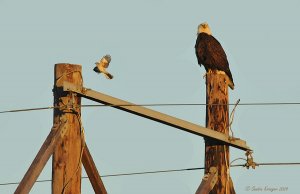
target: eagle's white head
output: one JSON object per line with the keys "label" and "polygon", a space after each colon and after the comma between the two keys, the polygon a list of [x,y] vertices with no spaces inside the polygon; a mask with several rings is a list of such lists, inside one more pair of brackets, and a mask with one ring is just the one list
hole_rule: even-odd
{"label": "eagle's white head", "polygon": [[205,23],[201,23],[198,27],[198,33],[196,34],[205,33],[209,35],[211,35],[212,34],[209,26],[208,23],[204,22]]}

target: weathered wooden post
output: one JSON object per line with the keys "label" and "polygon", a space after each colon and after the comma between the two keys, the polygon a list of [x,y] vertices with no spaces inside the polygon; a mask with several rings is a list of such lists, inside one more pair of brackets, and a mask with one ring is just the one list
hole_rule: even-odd
{"label": "weathered wooden post", "polygon": [[61,117],[65,116],[67,123],[66,122],[67,131],[60,144],[55,147],[53,155],[52,166],[52,194],[81,194],[81,161],[83,145],[80,120],[81,110],[80,106],[81,104],[81,97],[78,97],[74,92],[63,92],[62,86],[64,81],[67,81],[82,86],[83,82],[81,74],[81,65],[65,64],[55,64],[54,81],[54,108],[54,123],[58,123]]}
{"label": "weathered wooden post", "polygon": [[[218,73],[214,71],[206,74],[206,105],[207,103],[206,112],[206,127],[225,134],[229,136],[229,117],[228,94],[228,86],[226,82],[226,75]],[[212,190],[211,190],[210,194],[235,194],[232,181],[230,177],[229,170],[230,165],[229,156],[229,146],[213,141],[209,139],[205,139],[205,173],[209,172],[210,167],[216,167],[218,172],[218,179],[216,184]]]}

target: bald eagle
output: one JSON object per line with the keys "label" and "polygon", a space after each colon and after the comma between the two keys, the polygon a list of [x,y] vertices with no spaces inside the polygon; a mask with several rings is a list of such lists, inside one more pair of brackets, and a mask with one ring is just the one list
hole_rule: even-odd
{"label": "bald eagle", "polygon": [[207,23],[203,23],[198,26],[198,35],[195,46],[196,55],[197,57],[198,63],[201,67],[201,63],[205,68],[207,73],[208,72],[213,71],[217,71],[219,73],[225,73],[228,77],[229,78],[228,82],[228,86],[233,90],[234,88],[234,84],[231,72],[230,72],[228,60],[224,50],[218,40],[216,39],[211,35],[211,31]]}

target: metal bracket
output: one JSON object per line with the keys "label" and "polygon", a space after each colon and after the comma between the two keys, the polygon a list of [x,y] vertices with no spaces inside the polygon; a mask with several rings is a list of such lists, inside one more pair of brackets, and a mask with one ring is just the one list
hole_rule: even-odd
{"label": "metal bracket", "polygon": [[253,152],[248,150],[245,155],[247,156],[247,161],[245,165],[244,165],[248,170],[251,166],[254,170],[256,166],[257,166],[259,165],[255,162],[254,161],[252,154]]}
{"label": "metal bracket", "polygon": [[205,174],[200,185],[197,190],[195,194],[208,194],[213,188],[217,182],[218,180],[218,171],[216,167],[210,167],[209,172],[210,173]]}

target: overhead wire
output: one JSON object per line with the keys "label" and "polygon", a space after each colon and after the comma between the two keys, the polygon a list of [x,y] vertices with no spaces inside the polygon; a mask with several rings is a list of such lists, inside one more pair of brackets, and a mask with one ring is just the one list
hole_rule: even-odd
{"label": "overhead wire", "polygon": [[[139,172],[127,173],[111,174],[99,176],[102,178],[112,177],[129,176],[139,175],[154,174],[166,173],[177,172],[188,171],[203,170],[206,168],[202,167],[196,167],[194,168],[173,169],[167,170],[147,171]],[[280,162],[282,163],[276,162],[278,163],[274,163],[268,162],[270,163],[257,163],[257,166],[289,166],[300,165],[300,162],[286,162],[288,163]],[[8,182],[6,183],[0,183],[0,187],[1,186],[17,185],[21,182]],[[37,180],[36,183],[50,182],[53,180],[49,179],[46,179],[42,180]],[[245,164],[237,164],[235,165],[230,165],[230,167],[245,167]],[[82,179],[86,179],[88,178],[87,176],[83,176]]]}
{"label": "overhead wire", "polygon": [[[81,107],[108,107],[141,106],[195,106],[218,105],[223,105],[236,106],[236,102],[235,104],[217,104],[195,103],[155,103],[153,104],[130,104],[108,105],[103,104],[99,105],[81,105]],[[136,175],[151,174],[160,173],[177,172],[182,171],[203,170],[204,168],[202,167],[200,168],[196,168],[178,169],[168,170],[150,171],[142,172],[128,173],[118,174],[104,175],[100,177],[104,177],[102,178],[109,177],[127,176]],[[300,105],[300,102],[256,102],[254,103],[239,103],[239,106],[271,106],[292,105]],[[8,113],[25,112],[42,110],[46,110],[58,108],[60,107],[51,106],[46,107],[30,108],[29,108],[0,111],[0,114]],[[300,163],[257,163],[258,166],[264,166],[285,165],[300,165]],[[0,183],[0,186],[11,185],[15,185],[21,183],[19,182],[9,182],[7,183]],[[245,167],[245,165],[243,164],[232,165],[233,161],[230,163],[230,167]],[[51,179],[47,179],[45,180],[37,180],[36,182],[38,183],[47,182],[51,181]],[[89,178],[87,177],[82,177],[82,179]]]}
{"label": "overhead wire", "polygon": [[[99,176],[102,178],[113,177],[125,176],[142,175],[149,174],[166,173],[175,172],[186,171],[201,170],[205,169],[202,167],[198,167],[200,168],[191,168],[179,169],[163,170],[151,171],[137,172],[129,173],[111,174]],[[6,183],[0,183],[0,186],[15,185],[19,184],[21,182],[10,182]],[[42,180],[37,180],[36,183],[48,182],[53,181],[50,179],[46,179]],[[87,176],[83,176],[82,179],[86,179],[88,178]]]}
{"label": "overhead wire", "polygon": [[[234,106],[237,104],[228,103],[230,104],[216,104],[196,103],[150,103],[148,104],[124,104],[108,105],[104,104],[96,105],[87,104],[89,105],[82,105],[80,106],[84,108],[99,107],[117,107],[136,106],[153,107],[156,106],[205,106],[209,105],[216,106],[221,106],[225,105]],[[239,106],[273,106],[292,105],[300,105],[300,102],[256,102],[254,103],[239,103]],[[28,108],[20,109],[16,109],[0,111],[0,114],[8,113],[25,112],[33,111],[46,110],[58,108],[58,107],[53,106],[49,106],[47,107]]]}
{"label": "overhead wire", "polygon": [[[273,163],[269,162],[271,163],[256,163],[258,167],[259,166],[287,166],[300,165],[300,162],[296,162],[282,163]],[[232,163],[231,167],[245,167],[245,165],[243,164],[239,164],[233,165]]]}
{"label": "overhead wire", "polygon": [[[142,104],[130,104],[108,105],[103,104],[99,105],[81,105],[81,107],[114,107],[137,106],[142,106],[146,107],[155,106],[205,106],[209,105],[216,106],[224,106],[222,105],[234,106],[233,110],[230,116],[230,128],[233,137],[233,133],[231,129],[231,125],[233,121],[234,113],[237,104],[244,106],[268,106],[291,105],[300,105],[300,102],[267,102],[245,103],[239,103],[239,99],[238,102],[234,104],[217,104],[195,103],[164,103]],[[199,167],[197,168],[189,168],[179,169],[163,170],[151,171],[137,172],[129,173],[111,174],[99,176],[103,178],[112,177],[126,176],[141,175],[150,174],[165,173],[185,171],[204,170],[204,167]],[[0,114],[8,113],[25,112],[42,110],[46,110],[58,108],[60,107],[50,106],[48,107],[29,108],[0,111]],[[296,165],[300,165],[300,163],[257,163],[257,166],[269,166]],[[245,164],[232,165],[233,162],[237,160],[246,160],[242,158],[238,158],[234,160],[229,164],[230,165],[226,164],[226,166],[235,167],[245,167]],[[19,182],[10,182],[6,183],[0,183],[0,186],[15,185],[21,184]],[[49,182],[53,180],[49,179],[45,179],[43,180],[37,180],[34,182],[38,183]],[[63,189],[63,194],[65,188],[69,183],[72,180],[73,176],[72,176]],[[56,79],[56,81],[60,80],[64,75]],[[84,130],[81,123],[81,128],[84,134]],[[87,176],[83,176],[82,179],[87,179]],[[81,151],[80,161],[81,161],[82,153]],[[81,76],[82,78],[81,72],[78,71]],[[75,174],[79,168],[73,173]],[[80,123],[80,119],[78,118],[78,119]],[[227,188],[226,191],[227,194]],[[72,73],[74,72],[69,72]]]}
{"label": "overhead wire", "polygon": [[17,109],[2,111],[1,110],[0,114],[6,113],[10,113],[23,112],[33,111],[42,110],[52,109],[55,107],[51,106],[50,107],[46,107],[32,108]]}

